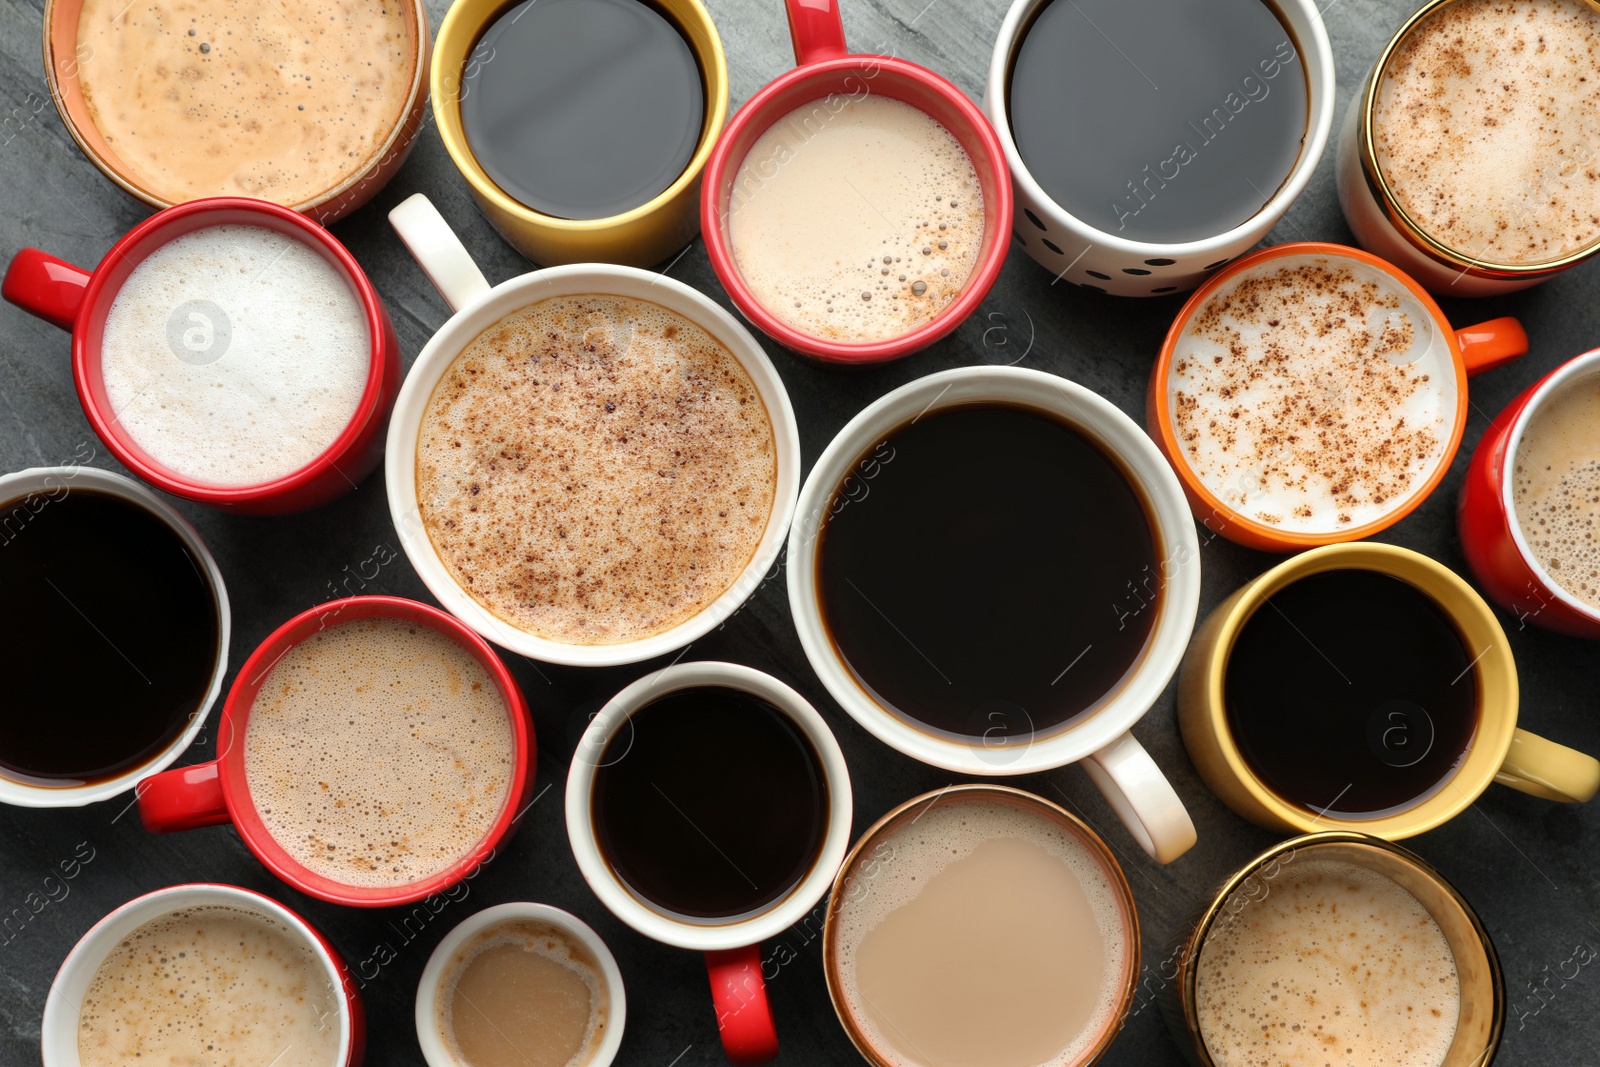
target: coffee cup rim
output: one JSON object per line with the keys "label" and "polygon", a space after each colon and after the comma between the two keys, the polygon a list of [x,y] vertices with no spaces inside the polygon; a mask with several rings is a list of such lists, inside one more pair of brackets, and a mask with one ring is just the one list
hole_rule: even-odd
{"label": "coffee cup rim", "polygon": [[430,956],[420,978],[415,999],[414,1020],[420,1048],[429,1067],[462,1067],[441,1041],[437,1019],[439,993],[443,973],[455,954],[470,938],[487,929],[517,920],[532,920],[548,924],[575,938],[593,955],[608,998],[607,1031],[590,1059],[583,1062],[582,1067],[610,1067],[621,1045],[626,1021],[626,995],[621,971],[609,947],[589,925],[572,913],[543,903],[516,901],[490,906],[463,920],[444,936]]}
{"label": "coffee cup rim", "polygon": [[[1299,241],[1272,246],[1240,257],[1210,278],[1185,301],[1168,330],[1151,373],[1148,401],[1152,434],[1195,504],[1195,516],[1224,536],[1272,551],[1286,552],[1332,544],[1359,541],[1379,533],[1408,516],[1427,499],[1447,475],[1463,438],[1467,415],[1468,382],[1465,364],[1456,333],[1434,298],[1414,278],[1395,265],[1361,249],[1328,242]],[[1378,271],[1406,289],[1429,314],[1440,338],[1446,343],[1454,369],[1454,418],[1449,438],[1430,471],[1400,503],[1374,521],[1347,529],[1324,532],[1291,531],[1258,521],[1221,500],[1194,471],[1178,442],[1168,388],[1178,346],[1189,322],[1220,289],[1244,273],[1289,256],[1317,256],[1354,261]]]}
{"label": "coffee cup rim", "polygon": [[1092,234],[1092,244],[1138,259],[1202,257],[1211,252],[1223,254],[1242,241],[1247,245],[1262,236],[1308,186],[1331,134],[1335,106],[1335,69],[1332,48],[1319,7],[1310,0],[1271,0],[1268,4],[1291,37],[1306,67],[1308,114],[1305,138],[1291,173],[1270,199],[1255,213],[1235,227],[1211,237],[1186,242],[1154,242],[1134,240],[1106,232],[1076,216],[1044,191],[1022,160],[1010,127],[1009,84],[1013,56],[1022,39],[1024,24],[1050,0],[1014,0],[1002,21],[993,50],[985,87],[985,107],[995,116],[994,126],[1014,181],[1023,189],[1026,200],[1054,209],[1057,225],[1077,235]]}
{"label": "coffee cup rim", "polygon": [[[383,417],[389,372],[386,362],[392,330],[382,300],[351,252],[325,228],[296,211],[266,201],[239,197],[216,197],[191,200],[166,208],[142,221],[117,241],[89,276],[71,332],[74,381],[81,405],[94,431],[120,462],[143,480],[168,493],[218,508],[245,506],[283,497],[325,476],[357,441],[368,424]],[[310,247],[339,272],[360,307],[368,338],[368,366],[360,399],[337,437],[320,453],[298,469],[271,481],[241,486],[222,486],[187,478],[148,457],[131,436],[118,429],[120,419],[103,397],[102,346],[105,315],[132,271],[158,249],[187,234],[223,225],[253,226],[291,237]]]}
{"label": "coffee cup rim", "polygon": [[[1177,669],[1197,618],[1200,590],[1200,548],[1195,526],[1175,473],[1145,432],[1117,406],[1087,388],[1059,376],[1025,368],[980,366],[952,369],[927,375],[894,389],[858,413],[835,436],[816,461],[801,492],[788,544],[788,599],[803,651],[825,689],[861,727],[901,753],[948,771],[987,777],[1039,772],[1084,759],[1129,730],[1154,705]],[[877,441],[930,410],[996,402],[1031,408],[1071,424],[1114,458],[1147,508],[1163,571],[1162,599],[1150,639],[1122,682],[1076,722],[1018,746],[1020,755],[1005,759],[979,738],[961,742],[912,725],[874,701],[846,666],[823,624],[816,583],[816,550],[829,504],[859,458]]]}
{"label": "coffee cup rim", "polygon": [[170,767],[185,752],[201,732],[220,693],[227,672],[232,623],[229,598],[220,568],[196,529],[184,517],[145,486],[121,474],[93,467],[75,465],[31,468],[0,475],[0,505],[12,505],[34,494],[69,493],[73,487],[105,493],[134,504],[161,521],[175,534],[201,566],[218,615],[218,649],[209,682],[185,729],[151,760],[105,781],[76,786],[42,786],[26,784],[0,775],[0,802],[23,807],[75,807],[105,800],[135,787],[141,779]]}
{"label": "coffee cup rim", "polygon": [[[457,618],[427,604],[392,596],[362,595],[324,603],[296,614],[268,635],[241,666],[230,689],[219,720],[216,765],[224,803],[237,832],[256,859],[282,881],[318,899],[353,907],[388,907],[412,903],[442,891],[471,876],[492,859],[499,845],[512,833],[531,792],[536,761],[536,739],[527,704],[512,674],[490,645]],[[452,640],[481,664],[497,685],[511,729],[513,763],[504,802],[491,826],[460,858],[431,876],[395,886],[358,886],[318,874],[296,861],[275,839],[261,817],[249,789],[243,745],[261,682],[284,655],[330,624],[369,618],[398,620],[423,625]]]}
{"label": "coffee cup rim", "polygon": [[[1366,541],[1324,545],[1291,557],[1245,583],[1218,606],[1203,627],[1214,639],[1201,664],[1198,688],[1204,702],[1208,728],[1229,771],[1274,821],[1304,834],[1336,827],[1395,842],[1436,828],[1467,809],[1494,780],[1511,749],[1518,722],[1519,684],[1511,648],[1492,609],[1466,581],[1437,561],[1407,548]],[[1484,646],[1471,666],[1478,682],[1477,725],[1463,759],[1436,790],[1402,810],[1375,818],[1361,819],[1317,813],[1277,795],[1248,765],[1228,726],[1225,679],[1233,648],[1246,623],[1268,598],[1301,579],[1323,572],[1367,570],[1403,580],[1427,596],[1450,620],[1465,648]]]}
{"label": "coffee cup rim", "polygon": [[[949,334],[976,311],[997,280],[1009,251],[1015,201],[1001,143],[987,117],[958,89],[943,77],[920,65],[890,56],[849,54],[804,63],[770,80],[734,114],[708,162],[700,195],[701,230],[714,271],[740,312],[763,332],[793,351],[830,363],[867,364],[895,359],[919,350]],[[982,164],[987,162],[995,172],[993,182],[982,190],[986,201],[993,201],[994,223],[986,223],[979,256],[957,299],[925,323],[905,333],[876,341],[842,342],[808,334],[782,321],[757,299],[744,280],[723,227],[725,191],[732,186],[749,149],[734,160],[732,148],[747,136],[751,145],[793,108],[785,99],[817,92],[810,100],[824,100],[833,94],[826,88],[841,76],[871,79],[885,73],[942,98],[961,116],[981,147],[986,160],[972,160],[982,182]]]}
{"label": "coffee cup rim", "polygon": [[48,992],[40,1031],[44,1067],[79,1067],[77,1040],[79,1010],[90,981],[105,959],[125,937],[142,926],[184,908],[210,906],[234,907],[276,920],[310,948],[324,971],[339,1007],[339,1043],[336,1064],[349,1064],[364,1035],[364,1022],[349,973],[331,945],[316,928],[290,908],[258,892],[224,883],[188,883],[156,889],[131,899],[106,914],[78,939],[59,967]]}
{"label": "coffee cup rim", "polygon": [[[390,417],[384,461],[389,510],[403,550],[425,585],[447,610],[476,632],[501,647],[539,661],[570,666],[616,666],[648,660],[696,641],[732,616],[766,579],[783,548],[799,490],[800,449],[797,422],[786,388],[773,363],[747,329],[704,294],[670,277],[627,266],[587,263],[544,268],[514,277],[471,299],[434,333],[408,370]],[[604,295],[655,303],[691,321],[711,335],[745,369],[761,398],[773,432],[776,474],[771,511],[761,541],[740,576],[700,612],[666,631],[630,641],[595,645],[568,644],[516,629],[468,595],[448,573],[424,527],[417,498],[415,460],[421,420],[436,385],[459,354],[486,329],[507,316],[548,298],[579,295]]]}
{"label": "coffee cup rim", "polygon": [[[803,695],[775,677],[742,665],[718,661],[692,661],[671,665],[641,677],[617,693],[592,718],[575,748],[565,787],[565,819],[569,842],[581,874],[597,897],[618,918],[638,932],[657,941],[680,948],[706,952],[747,947],[774,936],[802,920],[828,890],[850,845],[853,797],[848,765],[828,724]],[[828,821],[823,841],[808,873],[786,895],[749,916],[722,921],[694,922],[665,913],[642,902],[612,873],[597,844],[591,802],[593,785],[604,748],[638,710],[657,699],[681,690],[704,687],[732,688],[756,696],[781,711],[805,733],[820,760],[828,795]]]}
{"label": "coffee cup rim", "polygon": [[892,807],[859,836],[839,867],[831,888],[822,936],[823,969],[831,1003],[841,1025],[862,1057],[870,1064],[884,1067],[884,1062],[849,1015],[840,992],[834,937],[834,919],[849,893],[849,882],[863,853],[912,810],[920,806],[930,809],[950,794],[957,799],[986,797],[1034,808],[1044,816],[1068,827],[1099,861],[1117,895],[1128,938],[1123,987],[1112,1025],[1108,1025],[1101,1039],[1077,1060],[1077,1067],[1093,1064],[1104,1054],[1124,1026],[1140,984],[1142,936],[1136,900],[1121,864],[1106,841],[1083,819],[1047,798],[1019,788],[988,782],[955,784],[921,794]]}
{"label": "coffee cup rim", "polygon": [[1556,394],[1574,382],[1600,373],[1600,347],[1573,357],[1548,374],[1534,386],[1518,412],[1506,436],[1506,443],[1498,460],[1501,503],[1512,540],[1524,563],[1542,585],[1566,607],[1581,617],[1600,623],[1600,610],[1573,595],[1551,575],[1531,549],[1516,510],[1514,468],[1526,431],[1538,414]]}

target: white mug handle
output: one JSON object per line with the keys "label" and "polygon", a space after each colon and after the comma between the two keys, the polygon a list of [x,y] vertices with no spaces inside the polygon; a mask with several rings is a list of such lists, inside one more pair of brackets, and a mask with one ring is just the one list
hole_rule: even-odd
{"label": "white mug handle", "polygon": [[1197,834],[1186,808],[1161,770],[1131,732],[1125,732],[1104,747],[1088,756],[1081,765],[1141,847],[1159,863],[1169,863],[1188,851],[1196,842]]}
{"label": "white mug handle", "polygon": [[425,195],[417,192],[389,211],[389,220],[413,256],[453,311],[459,310],[489,290],[489,283],[449,224]]}

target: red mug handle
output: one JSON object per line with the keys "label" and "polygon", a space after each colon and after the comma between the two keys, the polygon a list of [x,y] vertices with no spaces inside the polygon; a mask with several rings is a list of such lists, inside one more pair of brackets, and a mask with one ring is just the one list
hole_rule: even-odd
{"label": "red mug handle", "polygon": [[721,1038],[727,1058],[737,1067],[755,1067],[775,1059],[779,1050],[775,1027],[762,976],[759,944],[736,949],[707,952],[705,958]]}
{"label": "red mug handle", "polygon": [[1527,353],[1530,345],[1525,330],[1516,318],[1502,317],[1456,331],[1456,336],[1466,373],[1469,377],[1499,367]]}
{"label": "red mug handle", "polygon": [[13,257],[0,284],[0,293],[5,300],[42,319],[70,332],[73,327],[91,275],[75,266],[35,248],[24,248]]}
{"label": "red mug handle", "polygon": [[837,0],[786,0],[787,13],[797,67],[848,55],[842,21]]}
{"label": "red mug handle", "polygon": [[148,831],[158,833],[174,832],[230,822],[231,818],[221,786],[217,761],[212,761],[165,771],[141,780],[135,789],[141,821]]}

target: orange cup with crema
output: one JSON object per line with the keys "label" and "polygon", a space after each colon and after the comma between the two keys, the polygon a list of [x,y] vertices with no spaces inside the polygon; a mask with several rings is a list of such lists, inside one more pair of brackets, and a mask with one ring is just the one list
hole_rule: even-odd
{"label": "orange cup with crema", "polygon": [[1179,477],[1194,515],[1212,531],[1249,547],[1283,553],[1370,537],[1403,518],[1423,502],[1444,476],[1460,444],[1467,415],[1467,379],[1525,354],[1528,337],[1515,319],[1504,318],[1457,330],[1414,278],[1361,249],[1305,241],[1276,246],[1242,257],[1212,278],[1187,301],[1169,330],[1150,379],[1146,426]]}

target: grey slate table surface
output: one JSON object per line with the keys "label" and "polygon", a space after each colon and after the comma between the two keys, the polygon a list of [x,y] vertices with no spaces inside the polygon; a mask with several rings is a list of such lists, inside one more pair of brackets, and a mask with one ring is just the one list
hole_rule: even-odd
{"label": "grey slate table surface", "polygon": [[[577,913],[600,931],[619,959],[630,1003],[620,1063],[635,1067],[724,1063],[700,958],[639,937],[604,910],[578,874],[565,837],[561,797],[567,763],[587,715],[623,685],[664,661],[608,670],[561,669],[507,656],[537,721],[539,795],[514,840],[470,884],[470,893],[422,923],[405,911],[340,909],[296,893],[270,876],[226,826],[161,837],[145,833],[123,799],[69,811],[0,808],[0,918],[21,907],[31,918],[0,933],[0,1065],[37,1063],[41,1012],[53,974],[76,939],[107,911],[142,892],[183,881],[212,880],[256,888],[300,911],[327,934],[361,977],[370,1030],[369,1064],[421,1065],[412,1019],[414,989],[430,951],[453,925],[484,906],[514,899],[547,902]],[[1511,1067],[1600,1063],[1600,976],[1572,959],[1578,945],[1600,946],[1600,803],[1562,807],[1494,786],[1466,814],[1410,844],[1454,882],[1480,913],[1501,952],[1511,1012],[1498,1063]],[[807,467],[847,419],[880,394],[911,379],[952,366],[1012,362],[1057,373],[1097,390],[1141,422],[1147,373],[1182,297],[1126,302],[1061,285],[1018,251],[977,315],[933,349],[881,368],[843,373],[807,364],[767,341],[798,412]],[[397,548],[379,470],[346,498],[306,515],[269,519],[224,516],[178,501],[218,558],[233,600],[233,670],[273,628],[298,611],[349,589],[432,600]],[[40,59],[40,0],[0,0],[0,255],[30,244],[87,267],[148,211],[109,184],[76,149],[49,102]],[[1135,731],[1185,799],[1199,830],[1199,846],[1166,868],[1140,853],[1081,771],[1070,767],[1014,782],[1079,811],[1121,854],[1142,918],[1145,964],[1153,974],[1180,925],[1226,875],[1277,838],[1238,819],[1200,783],[1177,736],[1171,687]],[[1421,508],[1382,537],[1465,569],[1454,528],[1455,497],[1473,444],[1507,400],[1559,362],[1600,344],[1600,266],[1588,266],[1521,294],[1479,302],[1446,301],[1445,311],[1458,326],[1512,313],[1526,324],[1533,349],[1526,359],[1473,381],[1465,444],[1447,479]],[[479,216],[429,120],[410,161],[374,202],[334,227],[386,299],[408,365],[448,311],[388,226],[386,211],[412,192],[426,192],[455,226],[493,283],[531,269]],[[723,629],[694,644],[686,657],[740,661],[783,678],[809,697],[833,726],[852,769],[857,834],[895,803],[950,782],[952,776],[898,755],[858,728],[822,690],[797,644],[782,580],[773,580]],[[0,471],[69,462],[94,449],[94,466],[117,466],[90,431],[71,385],[68,336],[8,305],[0,305]],[[939,71],[978,100],[1004,0],[844,0],[847,37],[856,50],[890,51]],[[1600,752],[1600,645],[1535,630],[1502,613],[1521,669],[1523,726],[1592,753]],[[822,972],[817,919],[766,944],[784,1065],[860,1062],[831,1010]],[[793,64],[781,0],[709,0],[728,51],[734,107]],[[1323,9],[1338,65],[1339,115],[1391,32],[1413,8],[1408,0],[1328,0]],[[1269,241],[1352,240],[1336,206],[1332,150]],[[1204,545],[1202,613],[1276,560],[1215,538]],[[1114,1066],[1180,1063],[1153,1007],[1132,1016],[1105,1062]],[[668,269],[731,308],[698,241]],[[25,902],[86,841],[94,858],[37,914]],[[28,621],[0,604],[0,640]],[[180,762],[211,758],[210,732]],[[445,15],[446,0],[428,0],[433,26]]]}

